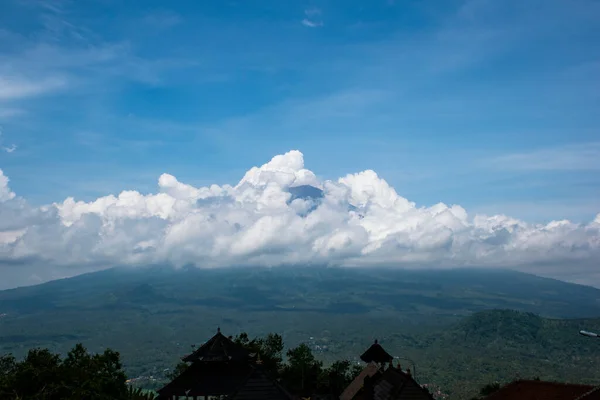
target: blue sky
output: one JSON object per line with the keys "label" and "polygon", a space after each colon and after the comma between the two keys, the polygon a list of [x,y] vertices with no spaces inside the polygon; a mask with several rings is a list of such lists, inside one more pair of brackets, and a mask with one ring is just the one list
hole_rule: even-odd
{"label": "blue sky", "polygon": [[600,4],[593,0],[332,1],[118,1],[114,0],[56,1],[8,0],[0,2],[0,124],[2,128],[0,166],[16,193],[36,205],[62,201],[69,196],[86,201],[131,188],[145,193],[155,191],[158,177],[165,172],[196,186],[237,182],[249,168],[294,148],[303,151],[307,167],[325,180],[372,168],[401,194],[418,205],[459,204],[471,212],[502,213],[537,222],[566,218],[579,222],[592,220],[600,210]]}

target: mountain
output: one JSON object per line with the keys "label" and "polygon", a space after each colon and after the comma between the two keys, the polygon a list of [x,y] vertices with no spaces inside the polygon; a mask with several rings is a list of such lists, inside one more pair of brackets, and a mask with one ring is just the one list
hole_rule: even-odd
{"label": "mountain", "polygon": [[[218,325],[228,335],[247,331],[251,336],[275,332],[282,334],[288,347],[308,341],[325,361],[343,358],[357,358],[377,337],[392,354],[413,359],[421,378],[446,386],[458,394],[463,388],[455,384],[461,379],[469,379],[468,391],[485,381],[514,376],[516,370],[530,376],[537,370],[546,377],[578,376],[584,379],[600,378],[584,370],[599,353],[594,349],[600,345],[577,335],[579,329],[600,329],[600,324],[594,318],[600,316],[600,290],[506,270],[430,270],[358,269],[302,267],[291,268],[240,268],[205,270],[186,268],[178,270],[158,266],[139,269],[117,268],[33,286],[0,291],[0,353],[11,352],[19,356],[31,347],[42,346],[63,352],[81,341],[93,352],[109,347],[120,351],[130,376],[154,374],[172,366],[195,345],[213,335]],[[510,309],[519,311],[488,311],[497,309]],[[574,320],[561,320],[557,318],[578,318]],[[569,363],[577,366],[568,370]]]}
{"label": "mountain", "polygon": [[413,358],[428,380],[434,382],[452,393],[454,398],[470,398],[483,385],[496,381],[504,383],[520,378],[593,384],[600,384],[600,373],[597,367],[600,357],[600,343],[596,340],[579,336],[578,331],[583,329],[600,330],[600,319],[584,319],[564,320],[543,318],[534,314],[518,312],[513,310],[491,310],[477,313],[460,321],[448,329],[439,331],[415,340],[411,336],[395,335],[389,340],[395,348],[407,348],[405,355]]}

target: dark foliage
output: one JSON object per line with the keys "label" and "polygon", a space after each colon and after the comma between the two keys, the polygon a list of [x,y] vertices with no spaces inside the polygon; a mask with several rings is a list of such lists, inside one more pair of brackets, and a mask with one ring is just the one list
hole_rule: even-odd
{"label": "dark foliage", "polygon": [[23,361],[17,361],[11,354],[0,357],[0,399],[12,399],[77,400],[81,399],[100,400],[111,400],[128,399],[130,394],[127,389],[126,382],[126,376],[122,368],[118,353],[108,349],[101,354],[89,354],[82,345],[78,343],[67,355],[64,359],[46,349],[31,349]]}
{"label": "dark foliage", "polygon": [[284,347],[283,340],[280,335],[271,333],[263,338],[255,338],[250,340],[247,333],[244,332],[234,338],[235,342],[243,346],[252,353],[256,353],[260,359],[263,367],[267,373],[273,377],[278,377],[282,366],[282,354]]}
{"label": "dark foliage", "polygon": [[175,368],[166,375],[167,379],[172,380],[174,379],[183,373],[189,366],[189,364],[185,362],[181,361],[175,367]]}
{"label": "dark foliage", "polygon": [[[600,319],[550,319],[541,317],[566,318],[600,316],[599,293],[597,289],[505,271],[401,271],[377,269],[295,268],[260,269],[256,268],[201,270],[192,268],[176,270],[158,267],[145,269],[115,269],[35,286],[0,292],[0,313],[7,313],[0,320],[0,353],[12,353],[20,360],[26,356],[29,348],[41,347],[65,355],[77,342],[84,342],[91,352],[101,352],[107,347],[119,349],[126,373],[140,387],[157,389],[164,384],[167,367],[176,365],[186,345],[213,334],[218,325],[226,332],[238,332],[240,326],[261,337],[268,332],[285,331],[286,348],[280,352],[284,358],[288,348],[307,343],[324,368],[341,359],[355,360],[376,338],[386,338],[382,345],[392,356],[399,356],[404,367],[417,367],[416,376],[421,383],[434,384],[449,392],[452,399],[466,399],[477,394],[482,384],[497,381],[503,384],[519,377],[527,379],[539,375],[541,379],[596,384],[600,378],[598,370],[590,367],[600,358],[599,343],[576,335],[582,329],[600,332]],[[9,358],[0,360],[2,371],[9,370],[12,362]],[[269,368],[278,371],[283,364],[275,359]],[[260,356],[266,366],[272,362],[264,351]],[[492,309],[512,309],[529,312],[487,311]],[[319,388],[328,379],[320,373]]]}
{"label": "dark foliage", "polygon": [[487,396],[498,391],[501,387],[499,383],[491,383],[482,387],[480,391],[480,396]]}
{"label": "dark foliage", "polygon": [[358,366],[351,366],[350,360],[336,361],[328,368],[323,368],[323,363],[315,358],[309,346],[303,343],[298,346],[287,351],[287,362],[282,363],[282,354],[284,347],[283,339],[280,335],[271,333],[263,338],[257,338],[250,340],[247,333],[242,333],[235,338],[236,342],[244,346],[250,351],[259,354],[262,365],[271,375],[275,379],[294,394],[305,396],[310,396],[315,393],[330,394],[337,398],[345,388],[362,369]]}

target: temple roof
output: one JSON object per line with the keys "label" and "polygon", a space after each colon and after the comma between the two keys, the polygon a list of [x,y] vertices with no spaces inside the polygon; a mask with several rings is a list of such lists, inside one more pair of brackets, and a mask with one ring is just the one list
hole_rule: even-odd
{"label": "temple roof", "polygon": [[173,395],[184,396],[206,396],[229,395],[243,385],[254,368],[248,363],[227,361],[218,363],[203,361],[197,361],[192,364],[179,376],[174,379],[158,391],[160,398],[167,398]]}
{"label": "temple roof", "polygon": [[158,391],[160,398],[169,398],[174,395],[179,396],[227,396],[231,399],[246,400],[286,400],[294,398],[276,382],[268,378],[266,374],[260,366],[247,363],[231,361],[219,363],[199,361],[194,363],[179,376]]}
{"label": "temple roof", "polygon": [[375,340],[374,344],[361,355],[361,360],[367,363],[373,362],[380,363],[387,363],[393,360],[393,357],[383,349],[383,347],[379,344],[377,340]]}
{"label": "temple roof", "polygon": [[434,400],[433,396],[425,389],[419,385],[409,373],[404,372],[399,368],[391,366],[383,371],[374,363],[370,363],[350,384],[339,397],[340,400],[355,400],[359,399],[382,400],[395,400],[399,399],[422,400]]}
{"label": "temple roof", "polygon": [[434,400],[433,396],[428,391],[422,387],[408,374],[394,367],[390,367],[382,373],[373,386],[373,400],[392,400],[401,399],[424,400]]}
{"label": "temple roof", "polygon": [[187,362],[202,361],[233,361],[238,360],[240,361],[249,359],[249,352],[239,344],[237,344],[222,334],[219,328],[216,335],[215,335],[191,354],[183,358],[183,361]]}
{"label": "temple roof", "polygon": [[590,385],[571,384],[554,382],[522,380],[519,380],[508,384],[492,394],[491,394],[484,399],[496,400],[505,399],[510,400],[514,399],[523,400],[575,400],[580,399],[585,400],[597,398],[593,396],[599,392],[594,392],[594,387]]}
{"label": "temple roof", "polygon": [[263,370],[259,366],[255,366],[246,380],[238,390],[228,397],[232,400],[290,400],[295,398],[290,394],[280,385],[276,381],[269,379]]}
{"label": "temple roof", "polygon": [[350,400],[354,399],[357,394],[362,388],[364,384],[364,381],[367,376],[371,377],[375,375],[379,372],[379,366],[375,363],[371,362],[361,371],[342,393],[339,398],[341,400]]}

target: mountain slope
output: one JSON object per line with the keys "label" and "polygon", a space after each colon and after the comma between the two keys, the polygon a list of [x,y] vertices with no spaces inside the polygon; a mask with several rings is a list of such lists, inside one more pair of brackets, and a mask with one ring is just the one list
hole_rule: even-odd
{"label": "mountain slope", "polygon": [[530,375],[539,370],[550,376],[574,376],[562,367],[568,362],[584,363],[573,370],[591,379],[581,366],[597,355],[591,342],[578,337],[577,330],[600,328],[596,321],[565,321],[545,319],[534,315],[509,312],[484,311],[494,309],[511,309],[556,318],[600,317],[600,290],[509,271],[460,270],[438,271],[411,271],[376,269],[303,268],[197,270],[193,268],[177,270],[156,267],[141,269],[113,269],[0,293],[0,333],[0,352],[12,352],[19,356],[33,346],[43,346],[64,352],[77,342],[82,342],[93,352],[108,347],[121,351],[129,375],[158,374],[165,368],[171,366],[195,344],[211,336],[218,326],[231,335],[245,330],[252,335],[279,332],[289,347],[308,341],[324,360],[358,357],[375,338],[379,338],[391,354],[413,358],[422,377],[461,392],[461,387],[453,388],[458,379],[468,379],[472,388],[487,380],[507,379],[517,371]]}
{"label": "mountain slope", "polygon": [[511,271],[459,270],[439,270],[415,271],[383,269],[302,268],[247,268],[212,270],[200,270],[192,268],[175,271],[168,268],[114,269],[46,283],[41,285],[0,291],[0,312],[32,313],[50,309],[89,308],[100,308],[117,304],[144,307],[152,303],[205,306],[267,311],[291,308],[329,313],[354,313],[386,307],[405,315],[439,314],[444,315],[463,314],[493,308],[507,308],[533,312],[550,317],[582,317],[600,315],[600,290],[593,288]]}
{"label": "mountain slope", "polygon": [[465,398],[476,393],[478,387],[494,381],[507,382],[517,378],[528,379],[538,378],[545,380],[600,384],[600,375],[597,366],[600,361],[600,342],[577,334],[581,329],[600,330],[600,319],[584,319],[568,320],[546,319],[533,314],[516,312],[512,310],[493,310],[478,313],[466,318],[447,330],[438,331],[434,334],[420,338],[421,351],[415,351],[415,345],[400,335],[391,337],[388,346],[403,350],[404,356],[413,357],[423,372],[421,377],[440,385],[450,391],[458,398]]}

